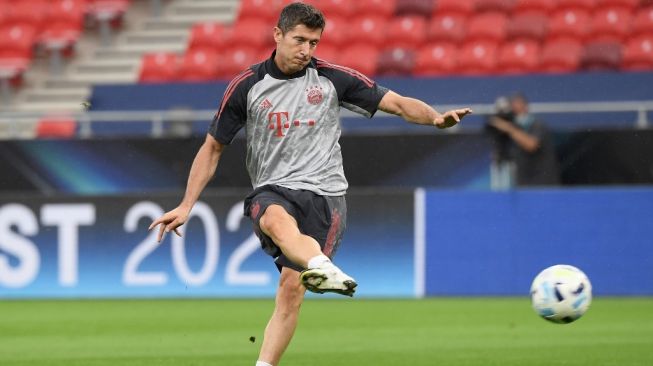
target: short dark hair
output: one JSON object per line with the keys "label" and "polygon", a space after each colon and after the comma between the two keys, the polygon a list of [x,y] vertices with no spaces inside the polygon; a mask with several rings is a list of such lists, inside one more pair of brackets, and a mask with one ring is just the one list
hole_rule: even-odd
{"label": "short dark hair", "polygon": [[295,27],[297,25],[302,24],[311,29],[324,29],[325,25],[325,20],[321,11],[311,5],[299,2],[295,2],[288,5],[282,9],[277,25],[277,26],[284,34]]}

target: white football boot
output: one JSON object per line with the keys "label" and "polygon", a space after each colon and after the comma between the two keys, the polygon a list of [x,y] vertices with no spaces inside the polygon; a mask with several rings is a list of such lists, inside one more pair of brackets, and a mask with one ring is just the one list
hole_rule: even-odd
{"label": "white football boot", "polygon": [[331,262],[327,262],[318,268],[308,269],[301,272],[300,277],[302,283],[310,292],[319,293],[332,292],[352,297],[358,284],[353,278],[347,275]]}

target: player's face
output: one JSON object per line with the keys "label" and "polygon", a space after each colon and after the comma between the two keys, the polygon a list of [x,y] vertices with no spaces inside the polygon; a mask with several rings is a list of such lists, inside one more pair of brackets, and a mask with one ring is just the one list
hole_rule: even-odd
{"label": "player's face", "polygon": [[277,44],[276,59],[277,65],[283,72],[290,73],[296,72],[302,69],[309,63],[318,44],[322,33],[322,29],[311,29],[300,23],[284,34],[283,34],[279,28],[275,28],[274,38]]}

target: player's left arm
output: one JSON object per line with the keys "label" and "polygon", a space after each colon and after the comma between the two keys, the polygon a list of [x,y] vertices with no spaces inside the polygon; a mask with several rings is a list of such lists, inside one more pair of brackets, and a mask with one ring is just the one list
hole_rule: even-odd
{"label": "player's left arm", "polygon": [[401,117],[408,122],[425,125],[433,125],[441,129],[451,127],[457,124],[465,116],[473,112],[470,108],[457,109],[448,111],[444,113],[440,113],[427,104],[420,100],[402,96],[392,91],[388,91],[383,97],[380,102],[378,108],[384,112],[396,115]]}

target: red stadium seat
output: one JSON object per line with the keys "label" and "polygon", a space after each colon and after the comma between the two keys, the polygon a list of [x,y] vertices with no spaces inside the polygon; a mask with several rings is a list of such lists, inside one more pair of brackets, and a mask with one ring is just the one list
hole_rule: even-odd
{"label": "red stadium seat", "polygon": [[505,14],[497,12],[491,12],[489,13],[485,13],[475,16],[469,20],[467,35],[467,40],[481,40],[500,41],[504,39],[506,35],[508,18]]}
{"label": "red stadium seat", "polygon": [[231,29],[220,23],[212,22],[196,23],[192,28],[188,47],[192,49],[195,48],[211,48],[219,51],[228,46],[231,35]]}
{"label": "red stadium seat", "polygon": [[591,18],[588,12],[584,10],[572,9],[567,9],[556,12],[550,20],[548,26],[548,39],[565,38],[570,38],[582,41],[586,39],[590,33]]}
{"label": "red stadium seat", "polygon": [[273,31],[274,26],[263,20],[249,19],[244,19],[244,20],[236,22],[233,27],[233,33],[234,37],[237,37],[237,42],[239,46],[258,48],[266,46],[271,46],[274,44]]}
{"label": "red stadium seat", "polygon": [[592,40],[596,41],[613,42],[621,42],[627,35],[629,33],[632,22],[632,13],[629,9],[621,7],[609,7],[607,8],[601,8],[594,13],[592,24]]}
{"label": "red stadium seat", "polygon": [[538,42],[531,40],[524,41],[520,40],[506,43],[500,48],[498,59],[498,67],[502,73],[527,73],[536,71],[539,64],[540,56],[540,47]]}
{"label": "red stadium seat", "polygon": [[411,75],[415,64],[415,53],[413,49],[410,49],[397,47],[395,48],[390,48],[386,49],[380,53],[377,62],[377,75]]}
{"label": "red stadium seat", "polygon": [[466,16],[456,13],[446,13],[442,15],[437,15],[431,20],[427,34],[427,38],[432,41],[458,42],[463,40],[466,34],[467,20]]}
{"label": "red stadium seat", "polygon": [[454,43],[432,43],[421,48],[418,52],[414,73],[417,75],[430,76],[439,75],[446,75],[454,73],[457,65],[458,50]]}
{"label": "red stadium seat", "polygon": [[354,15],[353,11],[353,7],[349,3],[351,1],[343,0],[319,0],[315,6],[322,11],[327,20],[331,17],[341,17],[346,18]]}
{"label": "red stadium seat", "polygon": [[82,34],[84,25],[84,18],[87,8],[87,4],[85,0],[56,0],[51,5],[48,20],[45,24],[44,29],[40,37],[40,41],[49,51],[60,52],[65,55],[69,55],[72,51],[74,45]]}
{"label": "red stadium seat", "polygon": [[[374,16],[378,16],[387,18],[392,17],[394,13],[397,0],[358,0],[348,5],[353,7],[353,14],[365,14]],[[327,25],[329,20],[327,19]]]}
{"label": "red stadium seat", "polygon": [[343,51],[339,58],[339,61],[341,65],[351,68],[367,76],[375,75],[377,68],[377,61],[379,53],[378,49],[375,47],[367,45],[358,45],[349,47]]}
{"label": "red stadium seat", "polygon": [[563,2],[566,0],[516,0],[514,4],[513,10],[513,14],[516,15],[523,13],[537,12],[542,13],[550,13],[557,6],[558,2]]}
{"label": "red stadium seat", "polygon": [[32,27],[28,25],[12,25],[0,28],[0,58],[8,59],[10,58],[31,60],[33,55],[33,51],[36,40],[36,30]]}
{"label": "red stadium seat", "polygon": [[434,17],[430,23],[427,33],[427,39],[432,40],[440,40],[450,42],[458,42],[464,40],[467,35],[469,20],[466,16],[460,13],[445,13]]}
{"label": "red stadium seat", "polygon": [[48,13],[48,3],[41,0],[28,0],[26,1],[19,1],[11,2],[9,7],[7,8],[8,12],[5,16],[5,25],[18,25],[30,27],[39,32]]}
{"label": "red stadium seat", "polygon": [[653,70],[653,35],[646,35],[648,36],[643,36],[632,39],[626,44],[623,55],[622,65],[622,69],[635,71],[649,70]]}
{"label": "red stadium seat", "polygon": [[371,16],[363,15],[352,20],[349,29],[350,34],[356,35],[355,40],[364,44],[380,48],[385,40],[386,34],[387,22],[385,18],[376,16]]}
{"label": "red stadium seat", "polygon": [[218,68],[220,64],[219,56],[214,50],[198,49],[192,49],[185,54],[179,68],[178,79],[184,81],[204,81],[215,80],[219,78]]}
{"label": "red stadium seat", "polygon": [[584,47],[581,59],[581,67],[586,70],[615,70],[619,68],[621,61],[622,53],[621,44],[614,42],[590,42]]}
{"label": "red stadium seat", "polygon": [[276,25],[280,11],[287,2],[280,0],[239,0],[240,6],[238,12],[238,20],[253,19],[260,20],[272,25]]}
{"label": "red stadium seat", "polygon": [[427,24],[425,19],[420,16],[397,16],[390,21],[387,28],[386,39],[384,43],[384,48],[396,47],[409,48],[416,48],[423,43],[427,35]]}
{"label": "red stadium seat", "polygon": [[328,44],[334,46],[339,46],[343,45],[350,39],[349,28],[349,22],[343,18],[337,17],[331,17],[326,20],[326,25],[320,41],[320,45]]}
{"label": "red stadium seat", "polygon": [[632,35],[649,34],[653,34],[653,6],[644,8],[637,11],[635,17],[632,27]]}
{"label": "red stadium seat", "polygon": [[509,13],[512,9],[514,5],[514,0],[475,0],[475,10],[478,12],[496,12]]}
{"label": "red stadium seat", "polygon": [[71,138],[75,137],[77,128],[77,123],[74,118],[66,116],[48,116],[40,119],[37,124],[36,131],[36,138]]}
{"label": "red stadium seat", "polygon": [[484,40],[476,40],[463,45],[462,49],[459,53],[459,58],[458,71],[464,74],[469,74],[473,75],[480,74],[490,74],[495,72],[497,64],[498,43],[494,41]]}
{"label": "red stadium seat", "polygon": [[559,0],[557,4],[557,10],[574,9],[579,10],[590,11],[594,10],[596,4],[596,0]]}
{"label": "red stadium seat", "polygon": [[398,16],[419,16],[428,17],[432,12],[434,7],[433,0],[401,0],[396,3],[395,14]]}
{"label": "red stadium seat", "polygon": [[462,15],[469,16],[474,13],[475,0],[437,0],[434,8],[433,15],[440,15],[454,13]]}
{"label": "red stadium seat", "polygon": [[560,39],[545,43],[544,48],[543,46],[539,69],[546,72],[572,72],[578,69],[580,62],[581,54],[583,47],[580,41],[569,39]]}
{"label": "red stadium seat", "polygon": [[168,53],[163,52],[157,53],[145,54],[142,59],[139,80],[141,82],[170,82],[177,79],[179,68],[179,63],[178,56],[173,53]]}
{"label": "red stadium seat", "polygon": [[[262,50],[258,50],[250,47],[239,46],[228,49],[228,52],[224,53],[218,71],[220,77],[224,79],[231,79],[244,70],[253,64],[263,61],[262,54]],[[266,53],[266,59],[270,55]]]}
{"label": "red stadium seat", "polygon": [[528,12],[524,12],[513,17],[509,22],[507,28],[507,36],[511,39],[523,39],[542,40],[545,36],[547,31],[548,19],[543,13]]}

